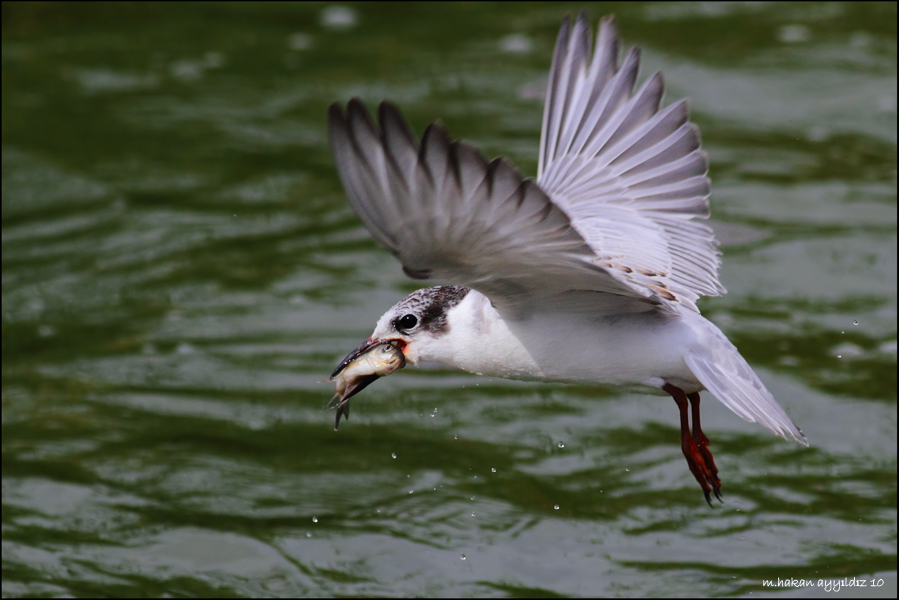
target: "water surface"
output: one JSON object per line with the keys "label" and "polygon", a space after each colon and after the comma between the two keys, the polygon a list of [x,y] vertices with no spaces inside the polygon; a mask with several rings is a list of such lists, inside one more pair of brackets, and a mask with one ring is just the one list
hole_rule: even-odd
{"label": "water surface", "polygon": [[[502,153],[534,175],[546,73],[561,17],[582,5],[301,5],[261,4],[65,5],[16,3],[3,6],[2,135],[3,595],[59,596],[434,595],[760,595],[764,579],[865,577],[885,585],[855,592],[896,597],[897,253],[896,4],[624,4],[589,8],[593,20],[614,11],[626,45],[643,47],[642,78],[664,69],[670,101],[688,95],[712,165],[714,226],[725,243],[721,279],[730,294],[700,302],[700,309],[729,335],[810,440],[808,450],[743,421],[707,395],[702,418],[723,477],[726,504],[709,510],[680,453],[676,408],[670,400],[588,387],[515,383],[445,370],[406,370],[376,383],[354,402],[352,418],[335,434],[326,378],[337,361],[370,333],[379,315],[415,286],[348,209],[327,145],[326,108],[333,101],[397,102],[418,132],[440,117],[453,136],[475,141],[489,158]],[[826,595],[818,588],[784,588],[782,595]]]}

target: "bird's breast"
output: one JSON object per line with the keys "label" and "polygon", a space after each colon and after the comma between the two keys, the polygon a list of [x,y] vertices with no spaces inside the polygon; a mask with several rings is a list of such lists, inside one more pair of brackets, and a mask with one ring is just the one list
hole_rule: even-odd
{"label": "bird's breast", "polygon": [[588,315],[542,313],[523,320],[506,320],[488,304],[473,302],[466,308],[467,298],[455,318],[446,341],[447,355],[436,359],[467,371],[479,374],[518,379],[658,387],[660,380],[695,380],[684,361],[684,353],[696,341],[694,332],[680,317],[648,314],[594,317]]}

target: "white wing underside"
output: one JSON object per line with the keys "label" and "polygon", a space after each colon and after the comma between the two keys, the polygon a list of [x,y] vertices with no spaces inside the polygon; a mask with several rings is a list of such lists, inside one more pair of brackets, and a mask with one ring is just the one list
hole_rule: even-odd
{"label": "white wing underside", "polygon": [[658,111],[662,93],[661,75],[655,75],[633,95],[639,53],[632,49],[621,68],[617,68],[618,37],[611,19],[602,20],[595,54],[590,61],[589,26],[582,14],[573,27],[565,20],[554,54],[544,117],[538,183],[525,178],[503,158],[487,163],[471,145],[451,141],[441,126],[431,124],[418,145],[395,106],[382,102],[377,127],[359,100],[350,101],[346,114],[337,104],[330,108],[330,137],[336,165],[352,206],[376,240],[400,260],[409,276],[469,286],[487,295],[499,310],[519,315],[550,306],[556,310],[589,311],[599,314],[630,313],[657,310],[675,313],[680,305],[696,311],[694,299],[723,292],[715,274],[719,263],[712,230],[693,219],[708,217],[707,161],[683,101]]}
{"label": "white wing underside", "polygon": [[594,251],[599,265],[628,272],[632,279],[652,290],[666,290],[660,295],[695,310],[694,302],[699,296],[725,293],[717,278],[719,259],[712,229],[697,220],[709,217],[707,155],[701,151],[698,128],[689,122],[686,99],[658,111],[664,89],[661,73],[656,73],[633,94],[640,54],[634,47],[619,68],[617,64],[619,39],[611,16],[601,20],[594,55],[590,56],[590,26],[582,13],[572,28],[568,19],[562,24],[554,54],[545,104],[537,182],[571,219],[572,224]]}

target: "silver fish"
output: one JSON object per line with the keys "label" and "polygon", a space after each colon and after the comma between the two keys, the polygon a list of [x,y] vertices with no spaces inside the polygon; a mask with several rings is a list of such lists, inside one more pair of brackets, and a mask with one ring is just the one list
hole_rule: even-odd
{"label": "silver fish", "polygon": [[349,414],[349,399],[380,377],[386,376],[405,366],[405,357],[402,351],[391,343],[382,343],[369,347],[361,347],[349,355],[335,370],[330,380],[337,382],[336,395],[328,403],[328,409],[337,407],[335,430],[337,429],[342,415],[348,420]]}

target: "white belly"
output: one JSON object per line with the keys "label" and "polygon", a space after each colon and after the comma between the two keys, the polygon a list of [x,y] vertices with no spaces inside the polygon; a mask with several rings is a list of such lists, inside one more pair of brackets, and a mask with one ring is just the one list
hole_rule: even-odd
{"label": "white belly", "polygon": [[666,381],[690,392],[702,387],[683,361],[684,353],[697,340],[689,319],[644,313],[611,317],[590,317],[586,315],[562,315],[545,312],[526,320],[510,322],[503,321],[482,295],[474,293],[449,314],[451,328],[446,338],[448,355],[436,359],[473,373],[518,379],[588,383],[660,388]]}

